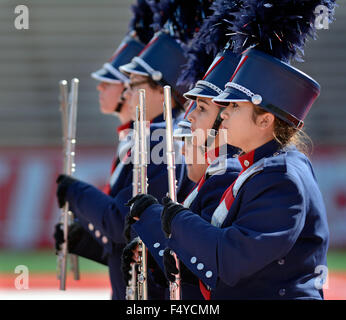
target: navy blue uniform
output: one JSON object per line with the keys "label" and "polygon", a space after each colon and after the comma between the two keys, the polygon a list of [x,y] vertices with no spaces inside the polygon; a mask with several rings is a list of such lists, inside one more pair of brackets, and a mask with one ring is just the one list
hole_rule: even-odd
{"label": "navy blue uniform", "polygon": [[324,203],[308,158],[293,147],[281,150],[276,142],[272,140],[254,151],[238,158],[244,170],[233,186],[226,191],[220,204],[213,215],[211,224],[189,210],[185,210],[176,215],[172,222],[172,235],[168,242],[169,246],[192,272],[202,280],[205,285],[211,289],[211,299],[322,299],[321,280],[325,275],[319,274],[321,269],[326,268],[326,256],[329,238],[329,234]]}
{"label": "navy blue uniform", "polygon": [[[227,155],[218,157],[207,169],[205,174],[189,195],[184,201],[183,205],[199,215],[210,223],[212,215],[229,183],[235,180],[241,170],[239,162],[233,157],[238,150],[228,145],[227,151]],[[167,246],[167,240],[161,229],[161,223],[160,216],[163,207],[159,204],[154,204],[147,208],[141,215],[141,219],[134,224],[133,227],[145,244],[159,266],[163,271],[163,254],[164,250]],[[182,299],[204,299],[198,286],[182,281]]]}
{"label": "navy blue uniform", "polygon": [[[72,211],[85,229],[90,231],[95,239],[102,245],[105,251],[99,255],[108,257],[108,263],[113,292],[112,299],[125,299],[125,291],[126,285],[124,282],[120,266],[121,256],[125,243],[125,238],[123,237],[124,219],[130,209],[124,205],[128,200],[132,198],[132,162],[119,163],[113,174],[114,178],[114,182],[109,196],[103,192],[89,184],[79,181],[75,182],[68,188],[66,198],[70,205]],[[147,166],[148,188],[148,192],[160,200],[168,192],[167,169],[166,163],[156,164],[151,161]],[[176,167],[179,195],[183,199],[188,193],[194,184],[187,178],[185,165],[178,165]],[[157,286],[149,281],[150,288],[149,291],[150,298],[155,299],[163,298],[164,292],[164,288],[155,288]],[[161,115],[154,120],[150,127],[151,134],[156,129],[161,129],[164,134],[165,125]],[[154,148],[159,148],[164,135],[156,141],[150,141],[150,151]]]}

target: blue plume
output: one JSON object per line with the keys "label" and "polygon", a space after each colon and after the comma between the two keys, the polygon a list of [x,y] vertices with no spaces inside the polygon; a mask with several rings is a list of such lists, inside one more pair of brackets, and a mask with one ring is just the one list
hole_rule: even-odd
{"label": "blue plume", "polygon": [[136,31],[137,36],[141,42],[145,44],[148,43],[153,36],[155,31],[151,27],[153,23],[153,13],[149,5],[146,0],[137,0],[137,3],[131,6],[132,12],[133,12],[133,16],[129,24],[129,31]]}
{"label": "blue plume", "polygon": [[176,9],[178,4],[177,1],[171,0],[146,0],[147,3],[150,7],[153,15],[153,19],[152,28],[153,28],[155,32],[159,31],[173,14]]}
{"label": "blue plume", "polygon": [[186,53],[188,60],[178,80],[178,84],[189,86],[193,86],[196,82],[202,78],[215,57],[225,46],[229,40],[230,36],[226,36],[229,28],[233,28],[236,15],[243,7],[243,1],[239,0],[216,0],[210,7],[211,14],[205,20],[200,30],[191,41],[186,49]]}
{"label": "blue plume", "polygon": [[200,29],[204,22],[206,17],[210,15],[210,7],[213,1],[211,0],[178,0],[178,5],[173,15],[169,21],[172,27],[174,35],[182,42],[186,44],[186,43],[190,41]]}
{"label": "blue plume", "polygon": [[333,16],[336,3],[332,0],[247,0],[242,11],[237,17],[233,26],[230,27],[228,32],[232,37],[233,50],[240,53],[249,48],[254,47],[275,57],[283,61],[288,62],[292,59],[299,61],[303,61],[304,49],[305,44],[308,37],[315,39],[316,35],[315,18],[316,20],[315,10],[317,6],[322,5],[328,9],[330,22],[334,20]]}
{"label": "blue plume", "polygon": [[190,40],[203,23],[205,17],[209,15],[209,8],[213,1],[214,0],[160,0],[162,1],[154,0],[147,0],[147,2],[150,6],[153,13],[153,29],[156,31],[160,30],[164,26],[170,33],[170,34],[178,39],[183,43],[185,43]]}

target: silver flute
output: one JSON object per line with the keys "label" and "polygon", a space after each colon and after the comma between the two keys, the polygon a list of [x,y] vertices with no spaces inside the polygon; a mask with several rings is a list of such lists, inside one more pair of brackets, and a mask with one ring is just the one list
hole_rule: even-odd
{"label": "silver flute", "polygon": [[[148,185],[147,180],[147,127],[145,113],[146,113],[145,98],[145,89],[139,89],[139,106],[136,107],[136,117],[134,125],[134,135],[133,174],[133,180],[132,184],[133,188],[133,196],[140,194],[146,194]],[[126,291],[126,300],[148,300],[147,273],[147,253],[146,247],[142,240],[139,237],[139,243],[138,247],[139,261],[132,264],[130,273],[131,275]]]}
{"label": "silver flute", "polygon": [[[133,173],[132,188],[133,186],[132,196],[135,197],[139,192],[139,134],[139,108],[137,105],[136,110],[136,117],[134,123],[134,133],[133,140],[134,138],[133,155]],[[128,284],[126,288],[126,300],[138,300],[137,275],[137,267],[136,263],[131,264],[131,269],[130,273],[131,277]]]}
{"label": "silver flute", "polygon": [[[75,78],[72,79],[70,96],[68,93],[68,84],[66,80],[59,81],[60,91],[60,109],[62,116],[63,143],[64,159],[64,174],[72,175],[75,170],[75,164],[74,160],[75,156],[76,132],[77,107],[78,95],[78,90],[79,80]],[[67,263],[68,251],[68,226],[73,222],[73,215],[69,208],[68,202],[67,201],[62,210],[60,222],[61,222],[63,227],[64,241],[58,254],[57,269],[57,277],[60,282],[60,290],[66,290],[66,284]],[[78,256],[70,254],[71,264],[71,268],[73,272],[75,281],[80,279]]]}
{"label": "silver flute", "polygon": [[[147,134],[146,111],[145,90],[140,88],[139,93],[139,169],[140,193],[147,194],[148,187],[147,178]],[[137,286],[138,286],[138,300],[148,300],[147,268],[147,250],[145,245],[143,241],[139,238],[139,260]]]}
{"label": "silver flute", "polygon": [[[172,112],[172,108],[171,87],[167,85],[168,86],[164,86],[164,116],[166,124],[166,150],[167,164],[168,178],[169,196],[173,202],[177,202],[177,193],[175,167],[175,154],[173,140],[173,129]],[[169,291],[170,289],[170,300],[181,300],[181,281],[180,272],[179,261],[175,253],[172,254],[175,260],[178,271],[175,282],[170,282]]]}

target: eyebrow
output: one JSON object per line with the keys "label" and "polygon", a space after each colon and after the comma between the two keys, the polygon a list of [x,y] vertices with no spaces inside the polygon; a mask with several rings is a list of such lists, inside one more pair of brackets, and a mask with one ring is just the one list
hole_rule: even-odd
{"label": "eyebrow", "polygon": [[130,77],[130,81],[136,82],[134,81],[138,82],[136,81],[142,81],[143,79],[139,76],[136,74],[131,74]]}
{"label": "eyebrow", "polygon": [[200,102],[204,103],[208,105],[208,101],[205,100],[201,98],[197,98],[197,101]]}

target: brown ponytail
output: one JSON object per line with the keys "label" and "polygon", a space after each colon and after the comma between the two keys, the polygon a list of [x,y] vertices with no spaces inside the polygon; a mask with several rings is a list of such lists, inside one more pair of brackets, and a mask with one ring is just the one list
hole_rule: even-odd
{"label": "brown ponytail", "polygon": [[[311,155],[313,147],[313,143],[311,139],[303,130],[293,127],[286,122],[282,120],[275,116],[274,127],[273,135],[275,140],[283,147],[281,148],[292,145],[296,146],[299,151],[303,153],[307,156]],[[253,104],[253,119],[255,123],[257,116],[266,113],[269,111],[267,111]]]}

